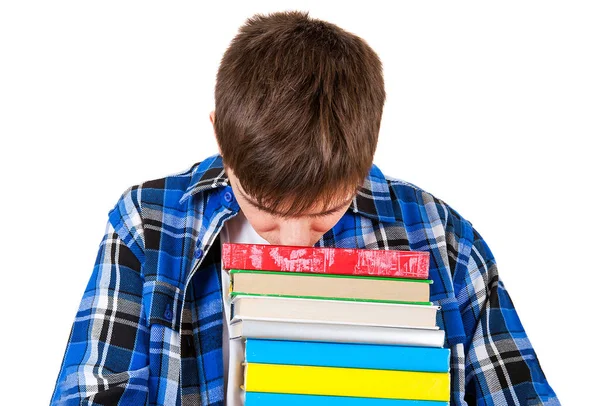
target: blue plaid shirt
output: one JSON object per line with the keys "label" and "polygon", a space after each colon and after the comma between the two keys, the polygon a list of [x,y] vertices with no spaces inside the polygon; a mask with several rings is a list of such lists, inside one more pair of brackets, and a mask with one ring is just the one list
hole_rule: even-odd
{"label": "blue plaid shirt", "polygon": [[[239,211],[219,155],[213,155],[184,171],[127,188],[110,211],[93,270],[74,321],[51,401],[51,405],[222,405],[224,395],[222,353],[222,301],[219,233],[225,222]],[[413,250],[430,251],[431,300],[440,307],[437,323],[446,333],[445,346],[451,349],[451,405],[560,405],[545,377],[539,362],[498,273],[496,262],[486,243],[469,222],[442,200],[410,183],[384,175],[374,164],[348,210],[334,227],[325,234],[315,246],[326,247]]]}

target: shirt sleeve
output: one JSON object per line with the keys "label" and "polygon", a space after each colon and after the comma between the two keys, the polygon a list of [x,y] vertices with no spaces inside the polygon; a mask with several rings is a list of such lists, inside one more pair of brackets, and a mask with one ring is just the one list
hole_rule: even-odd
{"label": "shirt sleeve", "polygon": [[[541,368],[540,363],[521,323],[512,301],[499,275],[496,261],[489,247],[477,230],[447,204],[449,212],[448,226],[455,232],[453,242],[465,242],[465,235],[469,235],[470,253],[465,258],[466,266],[454,268],[453,282],[466,336],[464,348],[465,356],[465,400],[468,405],[560,405]],[[464,233],[464,229],[469,229],[469,233]]]}
{"label": "shirt sleeve", "polygon": [[128,225],[132,225],[131,217],[126,211],[133,206],[127,203],[130,190],[123,195],[113,210],[109,213],[110,217],[98,250],[93,270],[79,306],[70,334],[50,405],[118,405],[146,405],[148,389],[148,356],[149,336],[142,301],[143,280],[141,272],[143,260],[140,255],[139,238],[134,238]]}

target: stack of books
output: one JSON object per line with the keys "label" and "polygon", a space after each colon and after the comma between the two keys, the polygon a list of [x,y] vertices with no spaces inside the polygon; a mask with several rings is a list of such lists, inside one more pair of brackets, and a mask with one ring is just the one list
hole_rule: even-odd
{"label": "stack of books", "polygon": [[422,251],[347,249],[223,243],[222,266],[230,272],[231,336],[230,355],[240,361],[242,371],[237,382],[228,383],[240,386],[240,394],[246,405],[308,405],[439,406],[448,405],[450,394],[450,350],[444,347],[444,332],[436,326],[436,313],[440,309],[429,301],[429,252]]}

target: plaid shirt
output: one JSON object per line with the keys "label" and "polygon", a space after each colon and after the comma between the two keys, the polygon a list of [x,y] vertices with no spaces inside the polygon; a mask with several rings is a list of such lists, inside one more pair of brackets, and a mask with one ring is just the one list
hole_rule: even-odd
{"label": "plaid shirt", "polygon": [[[214,155],[184,171],[127,188],[110,211],[93,270],[74,321],[51,401],[51,405],[223,405],[222,316],[221,271],[219,233],[225,222],[240,210],[224,171],[221,155]],[[436,323],[446,332],[445,346],[451,348],[451,405],[560,405],[546,378],[505,288],[499,277],[495,260],[486,243],[469,222],[442,200],[410,183],[385,175],[374,165],[348,210],[334,227],[325,234],[315,246],[377,249],[426,250],[430,252],[431,301],[441,306]]]}

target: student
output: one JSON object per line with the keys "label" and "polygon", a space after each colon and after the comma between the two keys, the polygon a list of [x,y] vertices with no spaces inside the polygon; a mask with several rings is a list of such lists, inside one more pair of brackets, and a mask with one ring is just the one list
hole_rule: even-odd
{"label": "student", "polygon": [[431,301],[441,306],[437,322],[446,335],[445,346],[451,349],[451,405],[556,405],[560,404],[547,381],[500,277],[492,252],[472,224],[441,199],[411,183],[385,175],[373,163],[386,93],[380,59],[364,40],[332,24],[309,17],[307,12],[288,11],[250,17],[224,53],[217,75],[214,110],[210,114],[220,151],[183,171],[126,188],[110,212],[93,270],[74,322],[51,402],[55,405],[226,405],[240,404],[228,382],[235,371],[229,364],[227,317],[229,308],[222,303],[229,275],[221,269],[221,248],[223,241],[309,246],[430,251]]}

